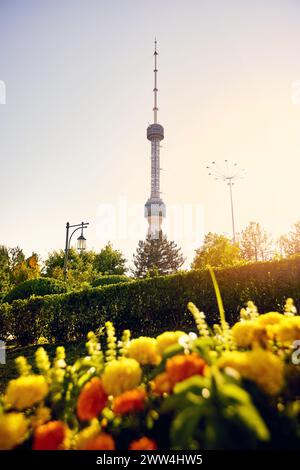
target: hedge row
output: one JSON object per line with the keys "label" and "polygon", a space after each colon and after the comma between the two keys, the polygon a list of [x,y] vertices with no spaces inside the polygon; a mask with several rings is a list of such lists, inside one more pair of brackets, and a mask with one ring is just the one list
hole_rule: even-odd
{"label": "hedge row", "polygon": [[[0,337],[4,338],[11,333],[21,345],[36,342],[40,336],[60,342],[83,338],[89,330],[97,328],[110,318],[119,330],[128,328],[136,335],[155,335],[166,329],[179,329],[190,330],[194,329],[192,318],[186,311],[187,302],[192,301],[206,313],[209,323],[219,322],[219,316],[211,280],[208,271],[196,271],[101,287],[83,291],[37,297],[26,300],[17,300],[10,304],[0,305]],[[261,311],[281,310],[287,297],[293,297],[299,312],[300,286],[300,258],[274,262],[260,263],[216,271],[222,295],[228,321],[233,324],[238,318],[240,309],[248,299],[252,299],[258,306]]]}
{"label": "hedge row", "polygon": [[92,283],[92,287],[97,287],[107,285],[122,283],[131,281],[133,280],[125,275],[102,275],[95,279]]}
{"label": "hedge row", "polygon": [[9,291],[3,299],[3,302],[6,302],[10,303],[18,299],[26,299],[34,295],[37,296],[42,296],[46,295],[63,293],[67,291],[66,284],[62,281],[51,278],[43,277],[39,277],[41,278],[27,280],[19,284]]}

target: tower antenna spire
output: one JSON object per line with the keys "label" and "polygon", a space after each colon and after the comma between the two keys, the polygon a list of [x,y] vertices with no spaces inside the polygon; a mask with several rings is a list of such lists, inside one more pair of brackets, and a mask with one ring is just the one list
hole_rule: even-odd
{"label": "tower antenna spire", "polygon": [[155,36],[155,40],[154,57],[154,90],[153,88],[154,96],[154,105],[153,109],[154,113],[154,122],[156,125],[157,121],[157,111],[158,113],[157,98],[158,91],[157,84],[157,72],[158,74],[157,58],[158,54],[157,49],[157,40]]}
{"label": "tower antenna spire", "polygon": [[154,86],[153,90],[154,94],[154,105],[153,109],[154,115],[154,122],[147,127],[147,138],[151,143],[151,189],[150,196],[145,205],[145,216],[148,221],[148,235],[154,238],[158,238],[162,232],[162,222],[166,215],[166,207],[160,195],[160,143],[164,138],[164,129],[162,125],[158,123],[157,118],[158,107],[157,104],[157,96],[158,92],[157,83],[157,72],[158,74],[157,59],[158,54],[157,49],[157,41],[155,37],[154,48]]}

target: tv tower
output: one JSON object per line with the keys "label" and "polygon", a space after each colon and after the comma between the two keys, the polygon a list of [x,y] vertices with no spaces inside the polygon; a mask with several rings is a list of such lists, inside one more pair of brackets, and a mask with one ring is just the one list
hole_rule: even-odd
{"label": "tv tower", "polygon": [[160,148],[160,141],[164,139],[164,127],[157,122],[158,105],[157,100],[158,89],[157,86],[157,75],[158,71],[157,64],[157,58],[158,54],[157,49],[157,42],[155,38],[154,63],[154,105],[153,109],[154,115],[154,120],[153,124],[149,125],[147,129],[147,138],[151,143],[151,191],[150,196],[145,205],[145,216],[148,221],[148,235],[152,238],[159,238],[162,232],[162,225],[163,219],[166,215],[166,207],[160,196]]}

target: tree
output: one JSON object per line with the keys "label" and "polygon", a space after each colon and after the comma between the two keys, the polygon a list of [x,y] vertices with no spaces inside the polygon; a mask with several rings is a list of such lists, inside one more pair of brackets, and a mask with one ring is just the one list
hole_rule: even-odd
{"label": "tree", "polygon": [[221,268],[239,265],[244,263],[238,243],[232,243],[230,239],[225,236],[210,232],[205,236],[203,244],[200,248],[196,250],[196,254],[192,264],[192,269],[205,269],[209,265],[215,268]]}
{"label": "tree", "polygon": [[126,271],[126,266],[125,268],[126,259],[124,258],[122,253],[118,250],[114,250],[110,242],[100,251],[100,253],[95,255],[95,260],[94,258],[93,266],[95,271],[104,275],[123,275]]}
{"label": "tree", "polygon": [[[68,255],[68,259],[67,282],[73,287],[78,287],[83,283],[87,282],[90,283],[94,278],[96,274],[93,265],[95,257],[95,251],[83,251],[79,253],[75,248],[70,248]],[[45,261],[45,276],[63,280],[64,278],[64,264],[65,254],[64,250],[57,250],[59,251],[54,251],[48,254],[48,257]]]}
{"label": "tree", "polygon": [[[98,254],[91,250],[85,250],[79,253],[76,249],[72,248],[69,250],[68,259],[67,281],[71,287],[79,287],[84,283],[92,283],[100,275],[104,275],[125,274],[125,260],[121,252],[113,249],[112,245],[108,243]],[[59,250],[48,253],[48,257],[45,261],[45,276],[64,280],[64,262],[65,254],[64,250]]]}
{"label": "tree", "polygon": [[300,254],[300,221],[298,221],[298,222],[294,224],[292,229],[288,234],[281,237],[280,238],[278,242],[280,248],[280,252],[286,256],[291,256],[296,254]]}
{"label": "tree", "polygon": [[17,254],[17,257],[15,257],[15,253],[14,251],[12,262],[11,276],[12,284],[17,285],[27,280],[31,279],[35,279],[40,277],[41,271],[38,254],[32,252],[32,255],[26,259],[21,260],[23,259],[20,253]]}
{"label": "tree", "polygon": [[0,295],[2,295],[8,291],[10,287],[11,283],[10,276],[10,261],[9,252],[6,246],[1,245],[0,248]]}
{"label": "tree", "polygon": [[39,258],[36,253],[32,253],[32,255],[26,259],[25,255],[21,248],[17,247],[13,248],[8,248],[4,246],[0,246],[0,295],[2,296],[13,287],[26,280],[30,279],[34,279],[40,276],[40,269]]}
{"label": "tree", "polygon": [[239,244],[243,258],[249,261],[264,261],[269,260],[272,256],[272,241],[267,233],[261,226],[258,222],[252,222],[241,232],[240,240]]}
{"label": "tree", "polygon": [[136,252],[133,256],[134,269],[132,271],[135,277],[142,278],[147,276],[164,275],[175,273],[183,264],[185,260],[182,255],[181,250],[174,241],[168,241],[166,236],[162,235],[158,238],[154,239],[148,236],[145,241],[140,240]]}

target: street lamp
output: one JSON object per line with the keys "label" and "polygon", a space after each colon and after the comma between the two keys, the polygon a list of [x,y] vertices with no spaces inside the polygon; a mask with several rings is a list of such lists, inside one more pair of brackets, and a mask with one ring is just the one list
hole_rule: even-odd
{"label": "street lamp", "polygon": [[232,225],[233,239],[233,243],[237,242],[236,241],[235,223],[234,216],[233,197],[232,190],[235,180],[242,178],[245,174],[245,170],[238,167],[237,163],[231,164],[226,159],[224,168],[219,168],[215,161],[212,162],[211,165],[206,167],[209,171],[208,175],[213,176],[216,180],[220,180],[226,183],[229,187],[230,196],[231,212]]}
{"label": "street lamp", "polygon": [[[63,272],[64,276],[64,280],[66,280],[67,274],[68,255],[69,253],[71,242],[72,237],[75,232],[81,229],[81,234],[77,239],[77,248],[80,253],[86,249],[86,239],[83,235],[83,229],[88,228],[86,227],[90,224],[88,223],[83,222],[80,224],[71,225],[67,221],[66,228],[66,239],[65,248],[64,267]],[[69,233],[70,229],[72,229],[73,227],[74,229],[70,236]]]}

